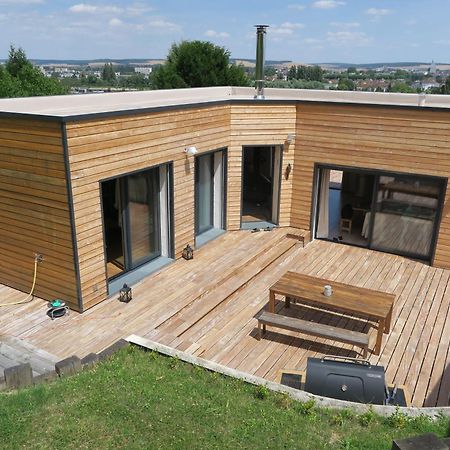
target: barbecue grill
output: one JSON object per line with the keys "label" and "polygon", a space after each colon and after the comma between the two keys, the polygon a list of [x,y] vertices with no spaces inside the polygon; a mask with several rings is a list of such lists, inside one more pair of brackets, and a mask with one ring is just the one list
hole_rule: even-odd
{"label": "barbecue grill", "polygon": [[362,403],[384,405],[387,397],[386,391],[384,367],[380,366],[372,365],[367,361],[343,357],[331,357],[327,356],[322,358],[308,358],[307,365],[305,391],[316,395],[343,400]]}

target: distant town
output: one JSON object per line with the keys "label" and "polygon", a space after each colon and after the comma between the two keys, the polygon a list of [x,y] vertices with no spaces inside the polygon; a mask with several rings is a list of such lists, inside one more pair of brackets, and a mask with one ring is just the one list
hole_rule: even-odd
{"label": "distant town", "polygon": [[[328,63],[308,64],[289,61],[267,61],[265,69],[266,82],[268,87],[284,88],[350,90],[378,92],[431,93],[443,93],[443,87],[446,80],[450,75],[450,64],[430,62],[380,63],[355,65],[342,63]],[[85,61],[30,60],[34,65],[39,68],[46,77],[57,79],[73,93],[86,93],[152,89],[151,76],[153,70],[166,62],[162,59],[134,59],[132,60],[101,60]],[[255,61],[246,59],[233,59],[234,63],[243,67],[251,79],[254,75]]]}

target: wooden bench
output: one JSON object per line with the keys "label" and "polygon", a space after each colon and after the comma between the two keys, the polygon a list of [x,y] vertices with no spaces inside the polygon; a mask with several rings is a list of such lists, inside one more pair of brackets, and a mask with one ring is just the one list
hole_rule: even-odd
{"label": "wooden bench", "polygon": [[258,324],[258,340],[260,340],[262,335],[261,328],[261,324],[264,333],[266,330],[266,325],[284,329],[323,338],[350,344],[359,347],[363,349],[363,358],[367,358],[369,340],[367,334],[323,324],[303,320],[269,312],[263,311],[257,316]]}

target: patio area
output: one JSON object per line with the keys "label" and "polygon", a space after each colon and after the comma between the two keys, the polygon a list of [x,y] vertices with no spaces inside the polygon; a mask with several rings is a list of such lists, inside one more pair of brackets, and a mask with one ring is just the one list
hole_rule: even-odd
{"label": "patio area", "polygon": [[[93,351],[99,351],[121,337],[136,334],[221,364],[275,381],[281,368],[305,370],[307,357],[328,354],[357,356],[361,350],[348,345],[271,328],[260,342],[256,338],[256,315],[267,303],[269,289],[287,270],[396,294],[391,333],[384,335],[380,356],[369,353],[371,362],[385,366],[387,382],[407,386],[414,406],[448,406],[450,390],[450,323],[449,312],[450,294],[448,286],[450,271],[436,268],[398,256],[317,240],[305,246],[293,236],[298,230],[285,228],[254,233],[247,231],[228,232],[197,251],[192,261],[180,260],[133,286],[133,300],[128,304],[119,303],[116,295],[82,314],[71,312],[69,316],[53,321],[46,316],[46,302],[36,299],[30,304],[0,308],[0,342],[6,338],[18,338],[33,346],[59,358],[75,354],[81,357]],[[293,304],[284,314],[367,333],[370,338],[369,350],[373,348],[376,331],[370,322],[354,317],[326,312]],[[4,286],[0,290],[3,303],[24,298],[24,294]],[[284,309],[283,301],[276,308]]]}

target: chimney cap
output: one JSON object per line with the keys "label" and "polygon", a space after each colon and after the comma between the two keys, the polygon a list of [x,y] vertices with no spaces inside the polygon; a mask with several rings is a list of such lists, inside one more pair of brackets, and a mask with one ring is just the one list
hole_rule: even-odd
{"label": "chimney cap", "polygon": [[269,25],[263,25],[258,24],[253,26],[257,28],[262,28],[264,29],[270,27]]}

